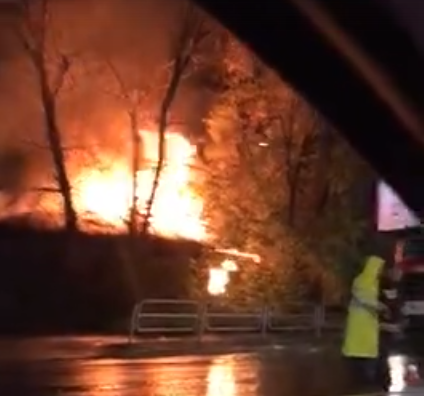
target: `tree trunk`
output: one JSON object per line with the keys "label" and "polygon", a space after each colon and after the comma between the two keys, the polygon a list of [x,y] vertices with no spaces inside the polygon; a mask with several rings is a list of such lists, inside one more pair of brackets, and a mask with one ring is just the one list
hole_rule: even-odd
{"label": "tree trunk", "polygon": [[145,233],[149,230],[152,210],[160,180],[161,174],[165,161],[164,157],[165,153],[166,135],[165,135],[168,125],[168,119],[169,113],[177,93],[181,80],[189,65],[192,59],[193,53],[204,36],[201,30],[202,24],[195,6],[189,1],[183,3],[183,10],[181,30],[175,43],[175,50],[172,54],[172,67],[170,79],[160,108],[158,127],[159,140],[158,143],[158,159],[153,183],[150,196],[146,203],[146,207],[145,216],[141,232]]}
{"label": "tree trunk", "polygon": [[300,177],[300,168],[299,164],[292,165],[294,168],[289,171],[291,175],[288,178],[288,198],[287,219],[287,223],[289,226],[294,228],[296,225],[296,214],[298,193]]}
{"label": "tree trunk", "polygon": [[158,145],[158,159],[150,196],[146,204],[145,218],[143,223],[142,232],[146,234],[150,226],[151,214],[160,180],[162,170],[164,165],[165,159],[166,130],[168,125],[168,119],[169,111],[175,98],[183,73],[188,63],[188,59],[182,59],[178,56],[175,60],[170,81],[168,86],[160,109],[158,131],[159,136]]}
{"label": "tree trunk", "polygon": [[39,77],[42,104],[45,117],[46,136],[50,147],[53,163],[55,169],[57,181],[63,200],[63,207],[65,222],[65,228],[71,231],[78,229],[78,218],[73,204],[72,193],[72,188],[67,173],[60,132],[58,127],[57,118],[57,110],[54,95],[49,88],[48,81],[45,68],[42,59],[34,65],[37,69]]}
{"label": "tree trunk", "polygon": [[138,119],[136,111],[131,111],[130,116],[131,141],[132,147],[132,199],[130,211],[130,220],[129,222],[130,234],[136,235],[138,231],[139,200],[138,193],[138,175],[140,163],[140,156],[141,140],[138,125]]}
{"label": "tree trunk", "polygon": [[319,141],[317,151],[317,157],[315,165],[315,173],[313,183],[311,190],[313,197],[311,216],[314,218],[322,214],[326,207],[328,199],[329,189],[328,167],[330,163],[331,154],[334,144],[331,131],[323,128],[320,132]]}

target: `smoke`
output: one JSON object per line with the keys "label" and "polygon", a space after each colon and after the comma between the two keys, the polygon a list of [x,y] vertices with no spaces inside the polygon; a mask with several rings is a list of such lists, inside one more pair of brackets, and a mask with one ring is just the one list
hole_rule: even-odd
{"label": "smoke", "polygon": [[[115,66],[129,91],[150,89],[144,107],[147,122],[155,123],[160,102],[161,90],[166,81],[165,65],[169,60],[170,50],[178,23],[177,19],[180,3],[174,0],[78,0],[50,0],[48,32],[50,43],[48,56],[50,69],[54,72],[57,53],[65,54],[71,58],[71,67],[58,100],[60,123],[68,166],[72,176],[82,166],[103,166],[106,158],[113,159],[127,156],[129,148],[128,134],[129,130],[127,108],[116,81],[105,63],[106,58]],[[45,128],[36,75],[16,37],[15,31],[18,14],[0,8],[0,131],[0,183],[2,192],[13,200],[25,190],[48,189],[54,186],[50,154],[45,139]],[[197,135],[202,128],[201,120],[205,109],[205,102],[199,89],[188,82],[182,88],[177,98],[172,114],[173,128],[185,131],[187,135]]]}

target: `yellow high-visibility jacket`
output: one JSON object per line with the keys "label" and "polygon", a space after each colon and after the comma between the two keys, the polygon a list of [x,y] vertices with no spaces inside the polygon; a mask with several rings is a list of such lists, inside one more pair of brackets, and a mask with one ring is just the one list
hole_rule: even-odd
{"label": "yellow high-visibility jacket", "polygon": [[342,354],[347,357],[368,358],[374,358],[378,357],[379,345],[379,321],[378,314],[380,274],[384,265],[384,260],[376,256],[370,256],[366,260],[363,270],[355,279],[353,283],[350,303],[348,313],[342,350]]}

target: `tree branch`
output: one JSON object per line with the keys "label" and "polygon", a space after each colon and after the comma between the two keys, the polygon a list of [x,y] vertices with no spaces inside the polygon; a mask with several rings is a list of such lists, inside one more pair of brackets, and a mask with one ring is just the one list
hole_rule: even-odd
{"label": "tree branch", "polygon": [[103,57],[105,63],[112,75],[117,84],[118,84],[119,94],[125,100],[129,102],[130,100],[129,90],[126,85],[123,79],[122,78],[121,74],[117,69],[113,62],[106,56]]}
{"label": "tree branch", "polygon": [[70,69],[71,65],[70,58],[65,55],[61,55],[59,61],[57,65],[57,69],[55,79],[52,83],[51,89],[54,96],[57,96],[62,88],[64,84],[67,75]]}

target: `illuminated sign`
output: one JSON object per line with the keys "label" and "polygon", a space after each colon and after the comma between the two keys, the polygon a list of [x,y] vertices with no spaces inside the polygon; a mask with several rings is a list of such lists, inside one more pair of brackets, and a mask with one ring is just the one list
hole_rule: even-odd
{"label": "illuminated sign", "polygon": [[380,231],[390,231],[403,230],[409,228],[416,227],[421,224],[415,214],[410,210],[393,189],[384,182],[380,182],[377,187],[377,229]]}

